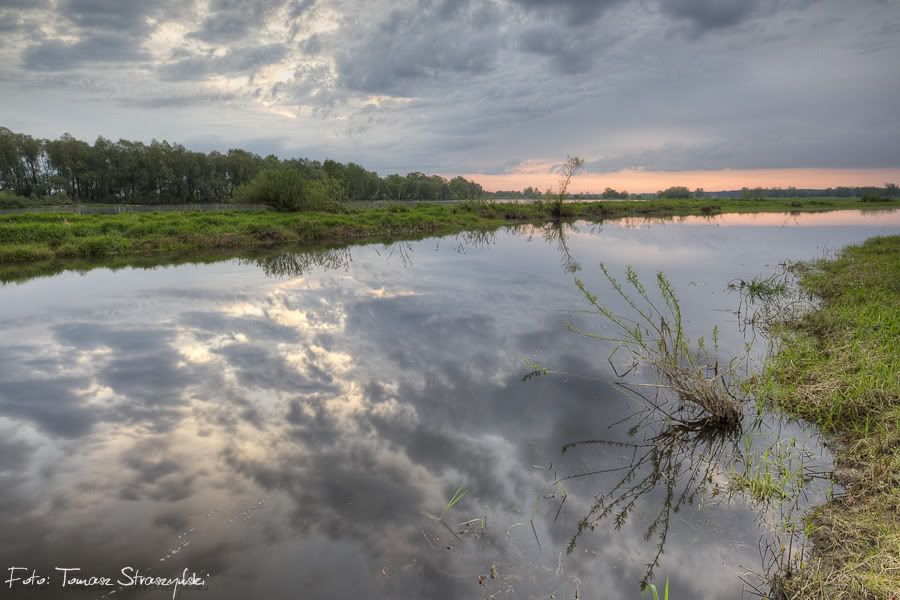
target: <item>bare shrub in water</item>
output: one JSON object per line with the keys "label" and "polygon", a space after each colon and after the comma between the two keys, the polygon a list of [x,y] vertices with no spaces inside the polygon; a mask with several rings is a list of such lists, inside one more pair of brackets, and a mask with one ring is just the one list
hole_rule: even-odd
{"label": "bare shrub in water", "polygon": [[584,159],[577,156],[567,156],[566,160],[560,168],[560,177],[557,194],[552,194],[549,189],[546,195],[549,201],[550,211],[550,215],[555,219],[560,219],[563,215],[563,206],[568,193],[568,186],[574,176],[584,165]]}
{"label": "bare shrub in water", "polygon": [[727,381],[733,378],[738,361],[733,360],[722,369],[716,356],[718,333],[713,329],[713,349],[708,349],[702,337],[698,340],[694,351],[684,331],[680,305],[669,281],[662,272],[657,273],[657,285],[664,305],[653,300],[633,269],[628,267],[626,273],[628,289],[611,274],[605,265],[601,264],[602,271],[611,286],[635,313],[632,317],[617,315],[600,303],[597,296],[587,289],[583,281],[576,279],[576,284],[592,307],[616,328],[612,336],[582,330],[570,325],[570,329],[582,335],[619,344],[613,354],[623,347],[631,354],[633,361],[632,369],[641,364],[651,366],[659,375],[659,386],[673,391],[683,403],[699,409],[705,418],[730,426],[739,424],[742,414],[742,403],[728,390]]}

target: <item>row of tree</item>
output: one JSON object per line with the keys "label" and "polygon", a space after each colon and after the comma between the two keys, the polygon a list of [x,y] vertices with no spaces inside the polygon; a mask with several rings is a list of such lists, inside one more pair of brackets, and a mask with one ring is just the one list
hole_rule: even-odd
{"label": "row of tree", "polygon": [[332,201],[408,200],[449,200],[479,198],[484,192],[480,185],[460,177],[449,180],[436,175],[429,176],[419,172],[383,177],[354,163],[345,164],[331,160],[321,162],[303,158],[282,160],[272,154],[265,157],[239,149],[207,153],[191,151],[179,144],[153,140],[150,144],[125,140],[114,142],[100,136],[93,145],[67,134],[55,140],[46,140],[0,128],[0,189],[28,198],[65,197],[77,202],[139,203],[158,204],[227,202],[237,188],[251,181],[264,171],[287,169],[296,172],[301,179],[320,189],[327,189]]}
{"label": "row of tree", "polygon": [[740,197],[745,199],[766,198],[792,198],[815,197],[847,198],[858,197],[878,197],[895,198],[900,197],[897,183],[886,183],[884,187],[870,186],[844,187],[831,187],[823,189],[799,189],[794,187],[782,188],[767,188],[759,187],[751,188],[745,187],[738,191],[715,193],[723,197]]}
{"label": "row of tree", "polygon": [[[552,190],[541,192],[538,188],[528,187],[521,191],[513,190],[502,190],[494,192],[485,192],[483,196],[498,199],[528,199],[535,200],[554,195]],[[568,194],[569,198],[578,200],[583,199],[628,199],[630,196],[627,191],[618,191],[612,188],[607,187],[602,193],[578,193]]]}
{"label": "row of tree", "polygon": [[[0,188],[26,198],[43,198],[55,196],[81,202],[168,204],[189,203],[219,203],[228,201],[239,187],[250,182],[263,172],[287,169],[297,174],[291,181],[305,183],[315,195],[324,192],[335,202],[385,200],[396,201],[477,199],[484,197],[510,199],[539,199],[549,194],[531,186],[519,191],[485,192],[480,185],[461,177],[450,179],[414,171],[406,175],[393,174],[383,177],[354,163],[345,164],[331,160],[321,162],[304,158],[283,160],[273,155],[263,157],[240,149],[207,153],[191,151],[181,145],[155,140],[148,144],[125,140],[114,142],[100,136],[93,145],[67,134],[55,140],[38,139],[0,127]],[[683,186],[676,186],[651,194],[634,194],[609,188],[598,194],[582,193],[569,196],[574,199],[678,198],[754,198],[823,196],[832,197],[899,197],[897,184],[889,183],[883,187],[844,187],[821,189],[773,188],[747,188],[732,191],[706,192],[701,188],[692,191]]]}

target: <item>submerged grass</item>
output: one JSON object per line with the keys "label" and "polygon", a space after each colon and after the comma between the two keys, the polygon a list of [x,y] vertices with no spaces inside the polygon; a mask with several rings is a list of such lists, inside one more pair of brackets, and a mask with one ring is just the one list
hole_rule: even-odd
{"label": "submerged grass", "polygon": [[746,492],[755,502],[766,503],[774,501],[784,501],[797,498],[808,479],[804,462],[804,455],[795,438],[784,440],[779,439],[772,445],[760,451],[753,449],[750,434],[744,433],[744,450],[739,456],[739,465],[731,465],[729,484],[732,490]]}
{"label": "submerged grass", "polygon": [[758,401],[818,425],[829,436],[836,453],[835,480],[844,487],[844,494],[806,515],[806,531],[813,544],[813,559],[787,567],[778,583],[786,598],[873,599],[896,599],[900,593],[900,236],[873,238],[862,245],[845,249],[837,259],[806,264],[800,271],[799,285],[819,298],[821,303],[814,309],[775,326],[776,350],[761,375],[750,382]]}
{"label": "submerged grass", "polygon": [[[509,223],[542,222],[555,217],[546,203],[511,203],[471,201],[454,205],[410,204],[371,208],[349,207],[334,213],[319,212],[287,213],[241,211],[129,213],[114,215],[83,215],[67,213],[33,213],[0,215],[0,264],[25,263],[43,260],[125,255],[133,256],[221,249],[252,248],[287,243],[339,242],[389,236],[439,235],[466,230],[495,228]],[[854,208],[894,208],[900,203],[887,200],[880,204],[867,203],[863,205],[856,199],[765,199],[761,200],[718,200],[713,211],[706,200],[672,200],[577,202],[565,203],[559,209],[559,218],[597,220],[628,217],[703,215],[723,212],[814,211]]]}
{"label": "submerged grass", "polygon": [[[653,600],[660,600],[659,592],[657,588],[653,583],[648,585],[649,590],[652,594]],[[663,600],[669,600],[669,580],[667,577],[664,588]]]}

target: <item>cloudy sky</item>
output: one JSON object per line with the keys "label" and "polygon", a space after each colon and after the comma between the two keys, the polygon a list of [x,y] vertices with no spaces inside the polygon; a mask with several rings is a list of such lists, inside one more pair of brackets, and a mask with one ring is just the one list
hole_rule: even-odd
{"label": "cloudy sky", "polygon": [[900,180],[900,2],[893,0],[513,0],[0,0],[0,125],[47,138],[69,132],[80,138],[168,139],[198,150],[242,147],[261,153],[356,161],[382,173],[411,171],[474,174],[490,189],[549,183],[553,165],[572,152],[587,158],[589,174],[577,184],[583,189],[620,185],[634,191],[655,191],[662,182],[718,189],[754,184],[816,186]]}

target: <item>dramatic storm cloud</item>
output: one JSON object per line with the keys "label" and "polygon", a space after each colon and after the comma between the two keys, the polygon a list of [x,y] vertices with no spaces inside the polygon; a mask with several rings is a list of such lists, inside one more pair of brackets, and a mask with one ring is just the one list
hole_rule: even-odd
{"label": "dramatic storm cloud", "polygon": [[593,172],[749,169],[880,169],[900,167],[900,77],[900,4],[895,0],[860,0],[851,5],[839,0],[149,0],[134,3],[115,0],[0,0],[0,86],[4,107],[1,125],[48,138],[67,131],[79,137],[168,138],[204,151],[239,146],[258,152],[357,161],[381,172],[502,173],[546,172],[567,153],[582,154]]}

